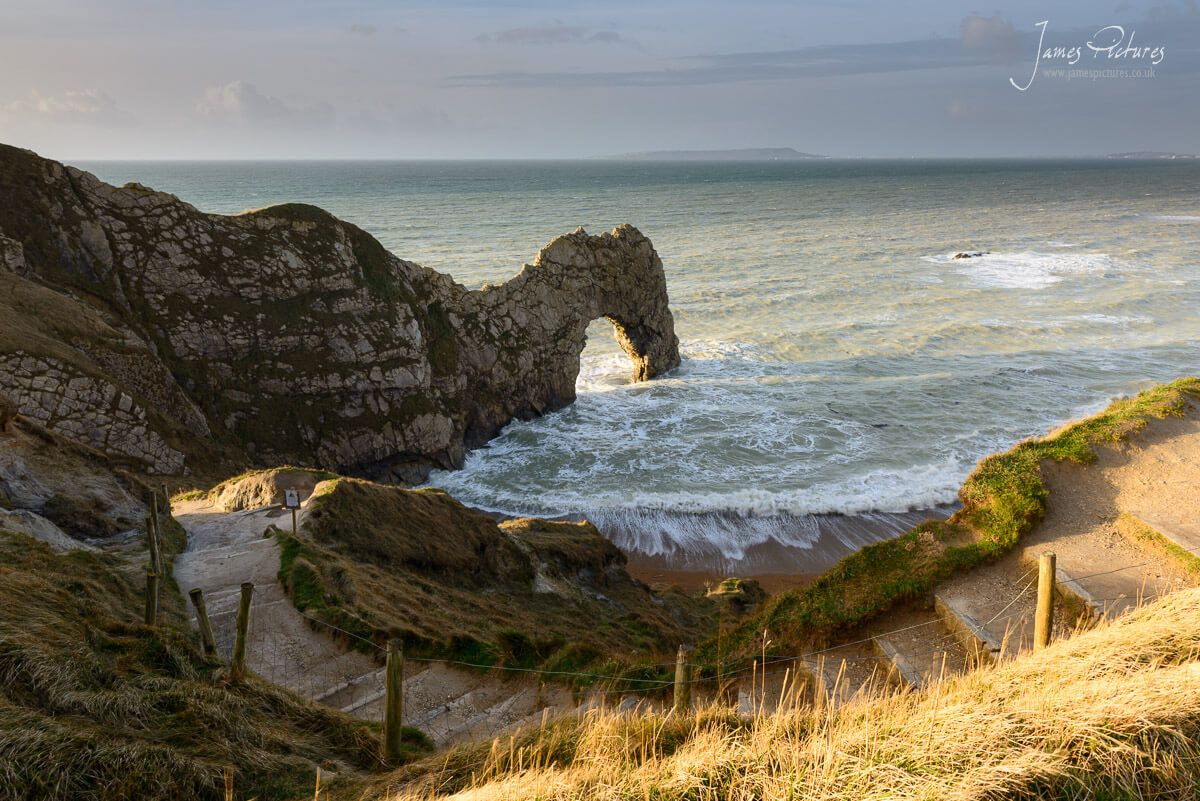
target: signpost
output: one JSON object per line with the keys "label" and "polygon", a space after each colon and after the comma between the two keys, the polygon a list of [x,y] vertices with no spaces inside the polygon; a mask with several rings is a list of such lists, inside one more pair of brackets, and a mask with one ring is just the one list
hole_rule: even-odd
{"label": "signpost", "polygon": [[284,491],[285,502],[283,506],[291,511],[292,525],[292,533],[293,537],[297,537],[297,512],[300,507],[300,502],[298,492],[295,488],[289,488]]}

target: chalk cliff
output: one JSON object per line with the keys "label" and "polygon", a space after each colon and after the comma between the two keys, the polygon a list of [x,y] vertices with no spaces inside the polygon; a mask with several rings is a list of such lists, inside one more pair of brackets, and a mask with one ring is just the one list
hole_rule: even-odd
{"label": "chalk cliff", "polygon": [[88,173],[0,144],[0,390],[26,417],[148,472],[175,474],[223,470],[235,464],[301,463],[387,480],[416,480],[432,466],[459,467],[466,449],[481,444],[512,419],[539,415],[571,403],[588,323],[605,316],[632,362],[634,380],[647,380],[679,365],[662,264],[649,240],[630,225],[596,237],[580,229],[552,240],[517,276],[502,284],[471,292],[447,276],[394,256],[364,231],[315,207],[291,203],[231,216],[206,214],[171,195],[134,184],[114,188]]}

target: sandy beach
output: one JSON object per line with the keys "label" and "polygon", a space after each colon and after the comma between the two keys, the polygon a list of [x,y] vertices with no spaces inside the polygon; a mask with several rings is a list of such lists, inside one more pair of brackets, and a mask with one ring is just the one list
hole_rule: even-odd
{"label": "sandy beach", "polygon": [[[624,546],[630,573],[651,585],[674,584],[685,587],[701,587],[713,585],[728,577],[755,578],[770,593],[805,585],[844,557],[869,544],[894,537],[931,518],[944,519],[953,510],[943,508],[897,513],[875,513],[856,515],[813,515],[785,517],[775,523],[784,530],[794,532],[793,541],[807,541],[808,545],[789,545],[774,539],[754,543],[733,557],[711,546],[652,554]],[[601,524],[601,531],[620,546],[630,541],[626,531]],[[693,515],[688,527],[702,526],[704,515]],[[727,530],[734,515],[723,515],[722,524]],[[746,519],[747,529],[753,528],[754,519]]]}

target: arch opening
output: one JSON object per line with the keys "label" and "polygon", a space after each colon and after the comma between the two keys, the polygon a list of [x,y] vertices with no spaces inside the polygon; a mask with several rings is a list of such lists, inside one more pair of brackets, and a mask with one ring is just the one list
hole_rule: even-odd
{"label": "arch opening", "polygon": [[637,380],[639,357],[626,349],[620,327],[609,317],[599,316],[587,324],[579,357],[579,370],[575,384],[577,392],[603,391],[629,385]]}

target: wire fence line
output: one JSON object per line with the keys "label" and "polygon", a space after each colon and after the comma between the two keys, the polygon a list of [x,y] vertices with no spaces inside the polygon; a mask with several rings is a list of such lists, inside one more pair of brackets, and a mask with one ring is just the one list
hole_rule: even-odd
{"label": "wire fence line", "polygon": [[[291,689],[306,698],[353,713],[382,700],[386,692],[383,666],[367,672],[341,666],[327,660],[306,659],[293,636],[267,625],[262,611],[271,604],[290,603],[290,599],[252,601],[248,637],[255,645],[248,653],[249,668],[266,680]],[[405,662],[449,665],[476,670],[549,677],[557,679],[574,678],[599,683],[604,689],[590,690],[589,697],[628,696],[660,694],[678,683],[674,680],[491,664],[433,657],[405,656]],[[688,684],[711,684],[739,679],[787,663],[810,663],[833,652],[933,626],[946,625],[940,616],[928,620],[797,654],[777,654],[747,661],[743,658],[729,660],[718,665],[687,663],[692,667],[712,672],[687,679]],[[375,641],[298,610],[294,610],[308,622],[368,646],[375,657],[387,651]],[[1016,580],[1023,585],[1003,608],[981,625],[986,628],[1003,616],[1036,586],[1035,567]],[[958,638],[953,632],[942,633],[909,656],[931,656],[946,652]],[[218,653],[226,656],[232,652],[235,630],[230,621],[216,627]],[[892,670],[892,660],[884,655],[838,656],[838,662],[855,663],[875,662]],[[1079,581],[1157,564],[1150,560],[1070,578]],[[1139,606],[1143,597],[1118,596],[1091,599],[1096,602],[1132,601]],[[237,609],[227,609],[211,614],[214,621],[235,617]],[[677,661],[640,666],[652,669],[674,667]],[[1180,548],[1187,553],[1198,553],[1200,548]]]}

